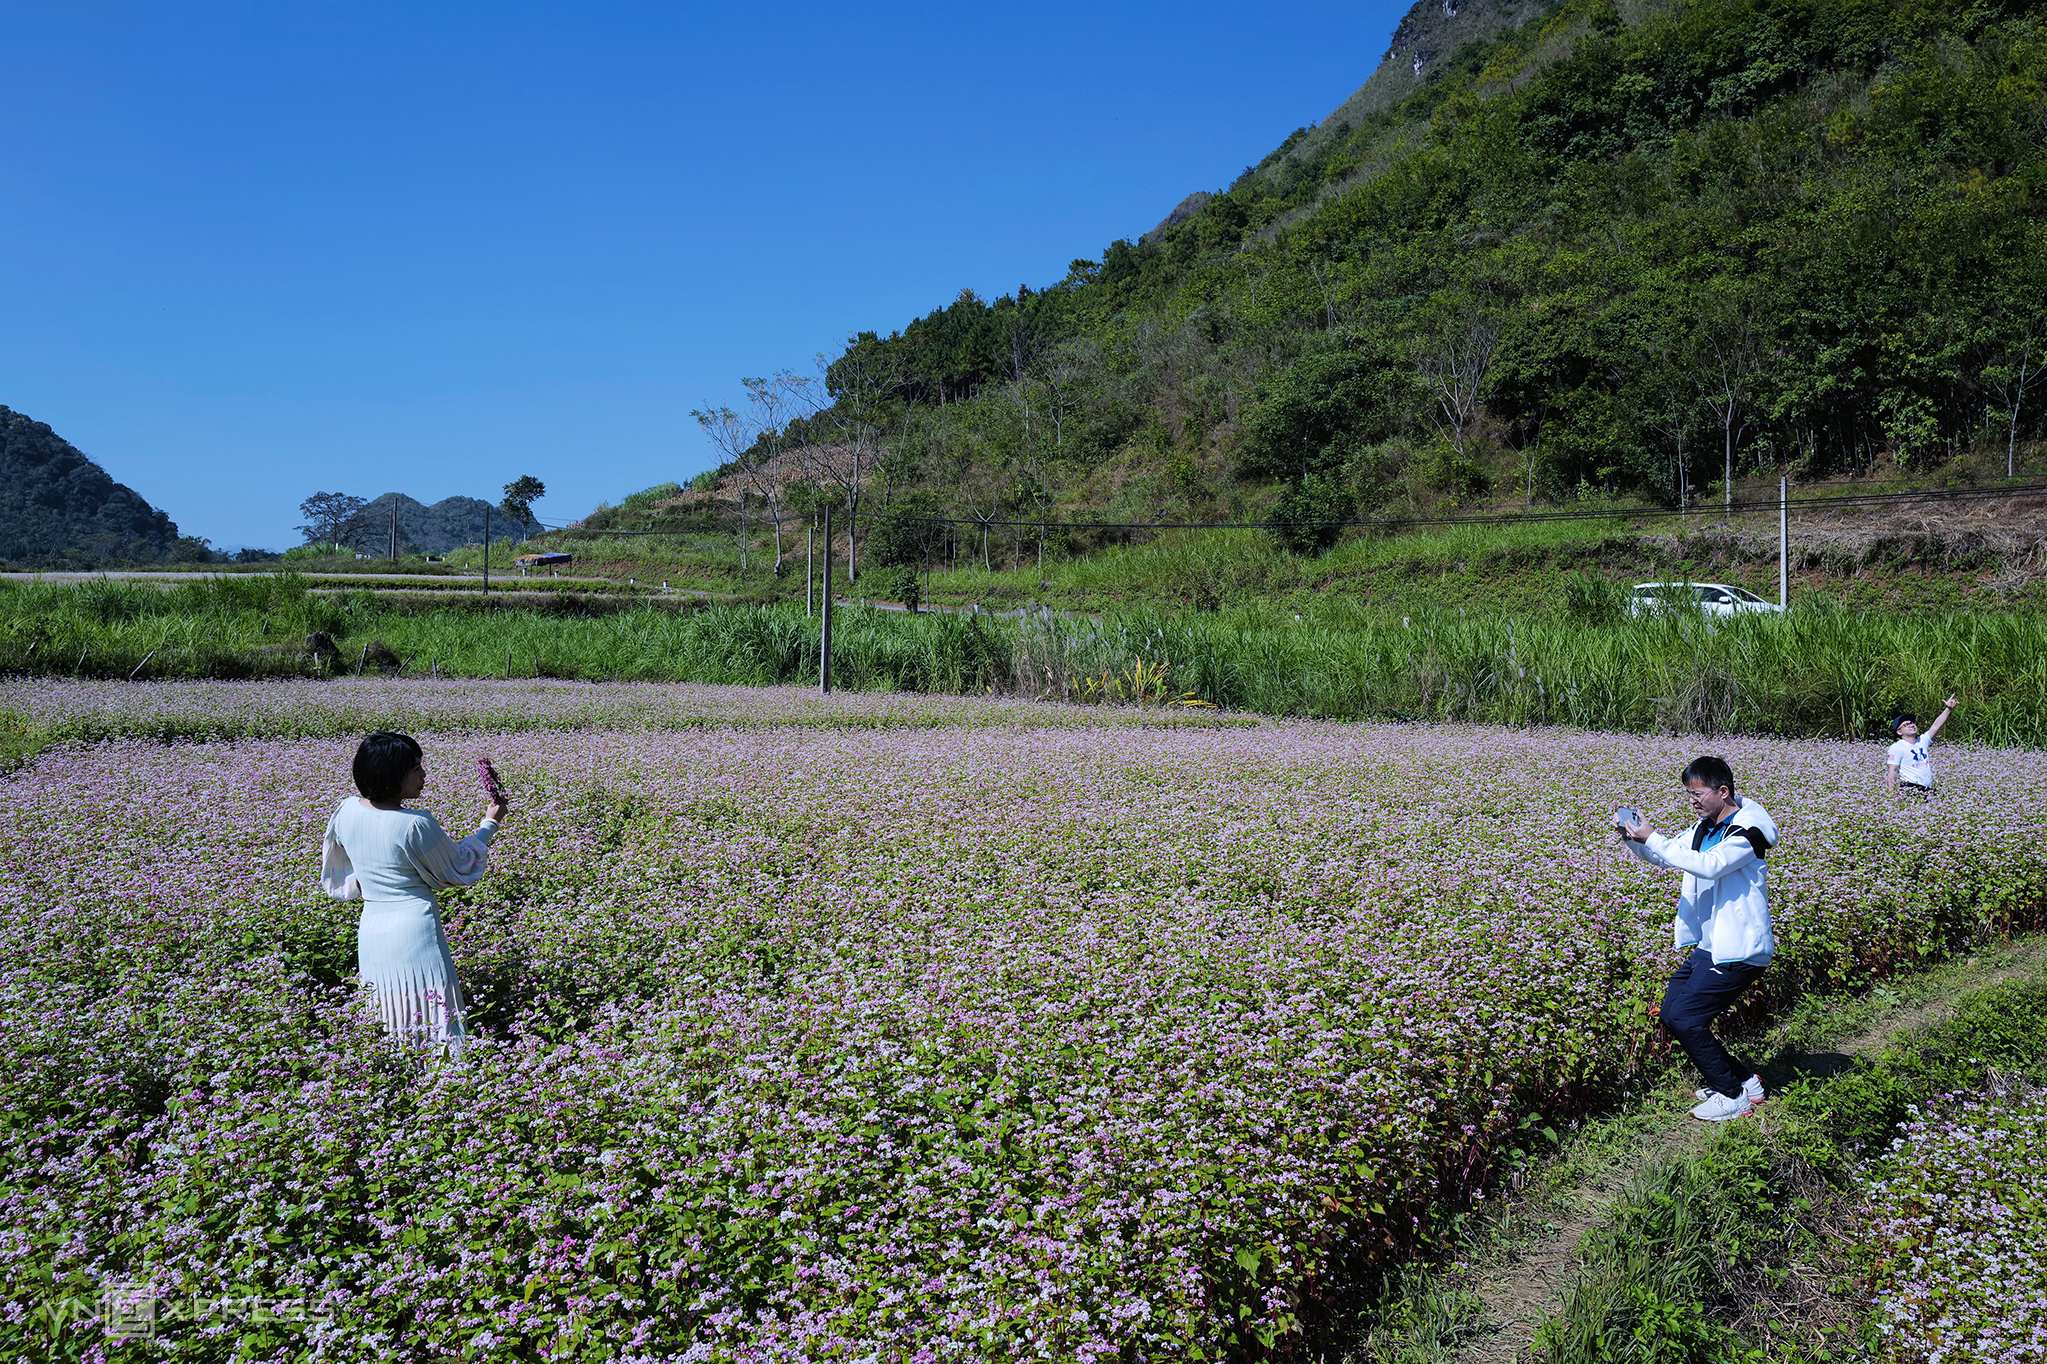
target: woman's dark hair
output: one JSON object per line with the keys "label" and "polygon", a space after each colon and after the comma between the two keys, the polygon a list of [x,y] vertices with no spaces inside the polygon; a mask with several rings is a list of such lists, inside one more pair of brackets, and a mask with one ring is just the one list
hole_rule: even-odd
{"label": "woman's dark hair", "polygon": [[1706,755],[1695,759],[1685,768],[1681,776],[1681,782],[1687,784],[1695,779],[1701,781],[1710,790],[1725,787],[1732,793],[1734,786],[1734,778],[1730,767],[1722,758]]}
{"label": "woman's dark hair", "polygon": [[367,735],[361,743],[354,758],[353,777],[356,785],[364,797],[375,803],[388,803],[399,799],[405,778],[423,759],[422,749],[412,737],[403,734],[379,731]]}

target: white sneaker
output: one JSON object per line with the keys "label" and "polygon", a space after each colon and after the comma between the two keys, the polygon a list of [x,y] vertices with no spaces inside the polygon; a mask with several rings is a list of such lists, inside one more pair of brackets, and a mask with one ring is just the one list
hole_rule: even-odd
{"label": "white sneaker", "polygon": [[1751,1113],[1753,1105],[1746,1094],[1731,1098],[1715,1092],[1691,1110],[1691,1115],[1703,1121],[1715,1122],[1726,1121]]}
{"label": "white sneaker", "polygon": [[[1742,1089],[1743,1095],[1751,1105],[1763,1102],[1767,1095],[1759,1075],[1753,1075],[1743,1082]],[[1695,1098],[1702,1102],[1717,1095],[1718,1091],[1709,1087],[1701,1087],[1695,1091]]]}

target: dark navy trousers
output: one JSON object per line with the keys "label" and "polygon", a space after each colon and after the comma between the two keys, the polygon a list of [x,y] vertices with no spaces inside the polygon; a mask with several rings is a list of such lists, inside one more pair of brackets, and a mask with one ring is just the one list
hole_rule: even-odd
{"label": "dark navy trousers", "polygon": [[1740,1094],[1743,1082],[1755,1069],[1732,1055],[1714,1034],[1712,1023],[1735,1003],[1742,992],[1768,968],[1743,962],[1715,964],[1709,950],[1698,946],[1677,969],[1667,985],[1659,1015],[1666,1029],[1676,1038],[1711,1088],[1730,1098]]}

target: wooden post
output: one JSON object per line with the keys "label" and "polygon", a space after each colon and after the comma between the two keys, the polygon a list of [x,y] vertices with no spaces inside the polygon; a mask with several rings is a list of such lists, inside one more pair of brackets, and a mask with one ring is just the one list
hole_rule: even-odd
{"label": "wooden post", "polygon": [[823,512],[823,547],[821,621],[820,692],[827,695],[831,689],[831,659],[833,610],[831,580],[832,547],[831,528],[831,510],[828,504]]}
{"label": "wooden post", "polygon": [[487,502],[484,513],[483,560],[483,579],[482,592],[487,596],[489,589],[489,566],[488,562],[490,541],[490,506]]}

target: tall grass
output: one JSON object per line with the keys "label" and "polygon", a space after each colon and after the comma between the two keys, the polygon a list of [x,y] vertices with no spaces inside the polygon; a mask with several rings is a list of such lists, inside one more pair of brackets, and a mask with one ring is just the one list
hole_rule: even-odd
{"label": "tall grass", "polygon": [[369,592],[344,595],[314,593],[296,574],[218,576],[161,586],[146,580],[91,579],[79,584],[0,583],[0,671],[97,675],[253,677],[304,674],[309,668],[303,640],[314,631],[343,638],[358,615],[353,598],[370,599]]}
{"label": "tall grass", "polygon": [[[1552,724],[1598,729],[1873,736],[1898,709],[1930,714],[1951,690],[1964,698],[1946,737],[2001,744],[2047,745],[2047,620],[2033,614],[1893,615],[1858,613],[1819,600],[1788,613],[1719,620],[1686,614],[1481,616],[1436,609],[1389,621],[1340,602],[1299,620],[1256,609],[1181,614],[1139,609],[1098,620],[1039,611],[1015,618],[840,608],[834,646],[834,675],[850,689],[1013,694],[1070,700],[1187,699],[1272,715]],[[302,643],[316,629],[340,643],[344,668],[362,664],[456,676],[539,676],[769,685],[810,682],[818,673],[817,623],[792,606],[729,606],[686,611],[634,603],[594,615],[382,601],[373,592],[319,596],[288,579],[232,578],[163,588],[119,582],[0,588],[0,671],[145,678],[282,675],[322,671]]]}

